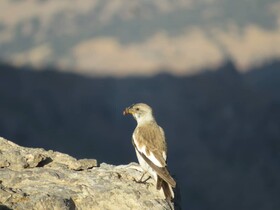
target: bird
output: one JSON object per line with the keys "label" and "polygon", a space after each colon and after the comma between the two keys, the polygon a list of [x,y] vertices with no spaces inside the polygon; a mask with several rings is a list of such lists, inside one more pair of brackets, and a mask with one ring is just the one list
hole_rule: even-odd
{"label": "bird", "polygon": [[163,190],[164,195],[167,201],[171,202],[174,198],[174,194],[173,190],[176,186],[176,181],[172,177],[169,172],[167,168],[167,146],[165,138],[164,130],[158,125],[153,114],[152,108],[148,105],[144,103],[136,103],[138,104],[133,104],[125,109],[122,114],[126,115],[131,114],[137,122],[137,125],[133,133],[132,138],[132,143],[135,148],[137,158],[140,165],[144,172],[141,178],[148,172],[151,176],[156,182],[156,190]]}

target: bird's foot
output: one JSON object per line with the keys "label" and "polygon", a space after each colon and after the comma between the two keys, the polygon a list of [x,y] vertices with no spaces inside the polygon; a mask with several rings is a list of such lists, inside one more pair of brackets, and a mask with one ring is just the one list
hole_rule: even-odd
{"label": "bird's foot", "polygon": [[135,177],[133,181],[135,181],[137,183],[142,184],[146,184],[147,182],[151,177],[152,176],[148,176],[145,180],[142,180],[145,175],[147,172],[144,172],[139,180],[136,180]]}

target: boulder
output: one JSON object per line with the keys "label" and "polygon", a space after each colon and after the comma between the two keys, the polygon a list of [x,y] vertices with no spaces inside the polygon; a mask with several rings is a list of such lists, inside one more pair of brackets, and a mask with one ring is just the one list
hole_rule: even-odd
{"label": "boulder", "polygon": [[129,209],[138,210],[153,209],[157,210],[170,209],[162,194],[156,189],[154,180],[150,179],[144,184],[134,182],[142,176],[141,169],[138,164],[132,163],[125,165],[116,166],[103,163],[98,165],[96,159],[83,159],[79,160],[66,154],[56,152],[51,150],[47,151],[41,148],[30,148],[22,147],[12,142],[0,137],[0,209],[15,209],[19,210],[28,209],[37,209],[70,210],[78,209],[85,210],[90,209],[99,210],[124,210]]}

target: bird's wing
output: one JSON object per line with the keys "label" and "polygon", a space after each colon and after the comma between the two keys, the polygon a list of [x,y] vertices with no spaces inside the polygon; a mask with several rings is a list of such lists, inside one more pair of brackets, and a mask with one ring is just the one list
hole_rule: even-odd
{"label": "bird's wing", "polygon": [[170,184],[174,189],[176,185],[176,184],[175,180],[171,177],[166,167],[159,167],[150,160],[143,152],[139,151],[136,145],[135,144],[134,139],[132,142],[134,146],[141,156],[147,163],[158,175],[159,176],[165,181]]}
{"label": "bird's wing", "polygon": [[163,167],[166,166],[165,155],[166,157],[166,146],[164,134],[163,134],[158,125],[154,124],[150,124],[146,125],[138,126],[135,130],[133,134],[133,136],[134,142],[140,152],[146,155],[147,158],[150,159],[153,163],[159,167]]}
{"label": "bird's wing", "polygon": [[139,153],[141,156],[153,170],[157,171],[156,172],[159,176],[173,187],[177,186],[175,181],[170,175],[166,167],[166,164],[164,156],[165,153],[164,148],[166,147],[165,143],[164,136],[159,136],[159,132],[158,134],[154,129],[151,129],[151,127],[147,128],[142,127],[141,129],[136,129],[133,135],[133,139],[132,142],[135,148]]}

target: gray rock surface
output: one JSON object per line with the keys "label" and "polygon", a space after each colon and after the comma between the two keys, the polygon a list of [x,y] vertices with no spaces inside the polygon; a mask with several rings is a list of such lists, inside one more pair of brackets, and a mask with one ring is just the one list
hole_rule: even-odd
{"label": "gray rock surface", "polygon": [[135,210],[156,209],[154,210],[170,209],[162,194],[156,190],[154,181],[150,179],[146,184],[135,183],[134,179],[138,179],[142,174],[139,169],[138,164],[134,163],[127,165],[114,166],[103,163],[97,167],[97,161],[93,159],[84,159],[78,160],[66,154],[53,151],[47,151],[43,149],[21,147],[11,142],[0,137],[0,209],[15,209],[19,210],[24,209],[46,209],[61,210],[71,209],[122,210],[131,209]]}

